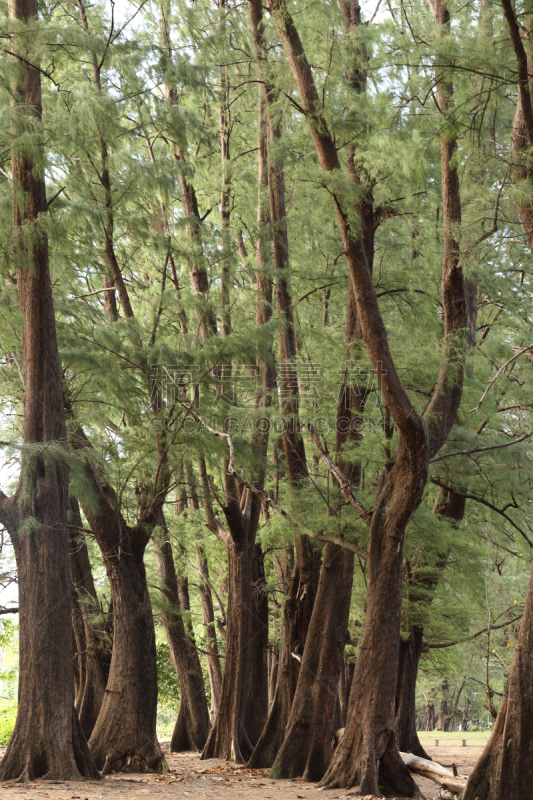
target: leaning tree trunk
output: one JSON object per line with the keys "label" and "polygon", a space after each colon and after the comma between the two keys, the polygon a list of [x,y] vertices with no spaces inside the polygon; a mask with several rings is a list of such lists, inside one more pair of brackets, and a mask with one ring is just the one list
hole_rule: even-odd
{"label": "leaning tree trunk", "polygon": [[48,240],[38,218],[47,212],[46,188],[41,170],[42,158],[33,163],[30,147],[19,143],[30,138],[37,149],[42,116],[40,75],[34,45],[38,11],[37,0],[9,0],[9,18],[18,21],[9,48],[21,58],[13,62],[14,76],[11,84],[14,149],[12,157],[14,258],[17,268],[17,286],[19,306],[24,322],[22,337],[22,357],[24,377],[24,445],[18,489],[12,499],[0,494],[0,520],[10,533],[15,550],[19,584],[20,655],[18,705],[15,727],[0,769],[0,779],[32,780],[39,778],[66,780],[98,776],[74,707],[74,672],[67,520],[68,474],[66,467],[67,437],[49,263]]}
{"label": "leaning tree trunk", "polygon": [[270,774],[270,778],[291,778],[302,777],[307,781],[319,781],[323,776],[332,758],[338,695],[339,673],[344,666],[342,658],[346,642],[353,574],[353,553],[335,544],[326,545],[317,594],[309,627],[296,690],[282,746],[278,753]]}
{"label": "leaning tree trunk", "polygon": [[162,519],[162,525],[153,536],[154,549],[157,569],[160,579],[162,606],[162,621],[165,628],[171,656],[176,670],[180,692],[180,708],[171,740],[170,751],[175,752],[187,750],[202,750],[206,742],[209,729],[209,716],[201,667],[198,653],[186,630],[181,613],[174,560],[166,526]]}
{"label": "leaning tree trunk", "polygon": [[322,784],[329,788],[358,786],[361,794],[380,795],[382,790],[414,797],[420,796],[417,786],[401,761],[396,738],[394,709],[398,659],[402,585],[403,546],[404,530],[413,510],[420,502],[424,486],[424,466],[418,474],[412,471],[401,439],[395,461],[373,513],[370,529],[367,569],[368,580],[367,607],[351,690],[346,728]]}
{"label": "leaning tree trunk", "polygon": [[279,660],[277,684],[265,726],[247,766],[255,768],[271,767],[283,742],[286,727],[288,722],[300,670],[300,660],[304,650],[315,600],[320,562],[319,556],[310,549],[307,537],[299,536],[295,544],[295,563],[288,595],[284,606],[282,649]]}
{"label": "leaning tree trunk", "polygon": [[531,766],[533,762],[533,590],[533,575],[532,571],[519,635],[503,698],[492,734],[468,781],[462,800],[523,800],[531,796]]}
{"label": "leaning tree trunk", "polygon": [[401,639],[400,645],[399,665],[396,698],[396,731],[398,746],[401,752],[409,752],[427,760],[431,760],[420,743],[416,727],[416,684],[420,659],[422,651],[423,637],[423,627],[413,627],[408,639]]}
{"label": "leaning tree trunk", "polygon": [[[406,526],[421,502],[431,457],[440,449],[455,421],[462,394],[466,313],[463,273],[459,260],[460,246],[455,238],[461,222],[461,211],[455,137],[443,134],[441,138],[441,159],[444,230],[444,251],[442,267],[442,287],[444,334],[441,367],[432,398],[422,418],[413,406],[399,376],[389,347],[387,333],[358,227],[362,222],[361,213],[354,228],[348,200],[340,188],[330,190],[349,271],[365,346],[386,405],[399,431],[398,446],[390,472],[385,471],[371,519],[369,536],[367,609],[352,687],[346,729],[322,783],[325,788],[350,787],[358,784],[361,793],[380,794],[380,787],[409,796],[419,796],[418,789],[400,757],[395,732],[394,703],[398,661],[402,596],[401,581],[403,546]],[[312,68],[285,0],[270,0],[270,9],[293,77],[322,171],[326,174],[340,176],[341,168],[337,146],[324,115]],[[438,93],[439,106],[444,116],[450,109],[451,86],[440,79]],[[440,0],[435,0],[437,23],[444,31],[450,17]]]}

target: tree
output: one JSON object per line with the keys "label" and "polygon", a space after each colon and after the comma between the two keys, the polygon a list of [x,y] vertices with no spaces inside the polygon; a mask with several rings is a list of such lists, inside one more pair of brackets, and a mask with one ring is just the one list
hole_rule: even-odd
{"label": "tree", "polygon": [[24,444],[19,485],[13,498],[1,497],[1,521],[10,533],[16,553],[20,592],[20,668],[19,701],[16,726],[0,768],[2,779],[33,780],[39,776],[58,780],[99,777],[74,707],[73,635],[71,614],[67,516],[68,470],[67,437],[49,263],[48,241],[44,219],[48,208],[42,161],[42,106],[39,55],[33,44],[37,26],[37,3],[32,0],[11,0],[9,8],[17,68],[12,80],[12,119],[14,143],[12,159],[14,254],[19,306],[23,319],[22,362],[24,378]]}
{"label": "tree", "polygon": [[[441,447],[454,422],[461,395],[463,349],[459,343],[465,326],[465,306],[463,280],[458,258],[458,246],[449,227],[446,235],[443,269],[443,290],[445,333],[448,342],[438,381],[438,386],[426,413],[427,422],[415,411],[399,378],[389,349],[386,331],[380,311],[361,239],[351,227],[347,211],[339,194],[333,191],[332,196],[353,286],[364,341],[386,403],[401,435],[393,466],[386,472],[371,520],[368,563],[369,579],[366,617],[352,687],[346,730],[322,784],[327,787],[360,785],[360,792],[378,794],[379,784],[415,797],[418,791],[400,757],[395,738],[394,719],[391,715],[397,667],[400,625],[402,544],[408,520],[421,502],[429,460]],[[325,173],[340,172],[340,163],[334,142],[320,108],[319,99],[312,73],[292,18],[283,2],[274,2],[271,7],[283,47],[293,75],[321,167]],[[454,148],[443,137],[442,154],[444,207],[449,226],[453,224],[460,209],[456,169],[450,166]]]}
{"label": "tree", "polygon": [[522,798],[527,791],[529,766],[532,758],[531,717],[532,702],[530,672],[533,642],[532,630],[533,614],[533,576],[530,581],[518,640],[504,695],[491,736],[474,770],[470,776],[463,796],[465,800],[499,800],[504,797],[510,800]]}

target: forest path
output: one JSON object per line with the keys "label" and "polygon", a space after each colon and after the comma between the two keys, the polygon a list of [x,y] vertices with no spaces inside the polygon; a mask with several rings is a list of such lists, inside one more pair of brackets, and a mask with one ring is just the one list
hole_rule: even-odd
{"label": "forest path", "polygon": [[[165,776],[134,774],[122,777],[113,775],[99,781],[59,782],[39,780],[27,785],[10,782],[0,783],[0,799],[5,800],[44,800],[131,800],[214,800],[321,800],[335,800],[346,797],[350,792],[346,790],[319,790],[317,784],[300,781],[281,780],[271,781],[268,777],[268,770],[253,770],[218,759],[200,761],[197,753],[167,754],[170,772]],[[482,751],[481,747],[466,747],[443,746],[436,748],[426,748],[429,756],[448,767],[455,763],[460,774],[469,774]],[[439,793],[439,787],[427,779],[415,777],[427,800],[437,800]],[[1,757],[6,748],[0,748]]]}

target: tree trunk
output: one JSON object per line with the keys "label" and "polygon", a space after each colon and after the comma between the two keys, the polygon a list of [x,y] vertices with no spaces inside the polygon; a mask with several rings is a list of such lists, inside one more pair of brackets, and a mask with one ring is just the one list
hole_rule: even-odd
{"label": "tree trunk", "polygon": [[531,795],[531,766],[533,762],[533,688],[532,675],[533,653],[533,575],[532,571],[519,635],[503,698],[491,736],[468,781],[462,800],[523,800]]}
{"label": "tree trunk", "polygon": [[201,598],[203,621],[206,633],[206,641],[207,663],[211,694],[211,701],[210,716],[211,722],[215,719],[220,703],[220,696],[222,684],[222,671],[215,626],[215,620],[211,588],[209,582],[209,572],[207,559],[201,548],[197,546],[196,550],[197,560],[197,566],[201,576],[199,588]]}
{"label": "tree trunk", "polygon": [[308,632],[296,690],[282,746],[278,753],[270,774],[270,778],[291,778],[302,777],[307,781],[317,781],[321,779],[330,763],[333,750],[340,670],[343,666],[342,657],[347,638],[348,621],[353,575],[353,553],[337,545],[326,544],[318,589]]}
{"label": "tree trunk", "polygon": [[312,552],[307,537],[299,536],[296,541],[295,550],[295,563],[289,591],[284,607],[282,651],[279,660],[277,685],[266,723],[248,765],[254,768],[271,767],[283,742],[286,727],[288,722],[300,670],[300,660],[304,650],[316,595],[320,560],[318,555]]}
{"label": "tree trunk", "polygon": [[202,750],[207,739],[209,728],[209,717],[202,671],[198,653],[185,627],[180,607],[177,581],[172,550],[163,517],[162,525],[153,536],[153,541],[162,599],[162,621],[165,628],[171,656],[176,670],[180,692],[180,705],[179,712],[171,740],[170,751],[177,752],[188,750]]}
{"label": "tree trunk", "polygon": [[[108,682],[101,711],[89,742],[91,752],[98,767],[105,775],[114,772],[163,772],[168,769],[156,736],[157,688],[156,650],[154,624],[143,559],[144,547],[136,548],[134,538],[126,535],[120,538],[117,546],[109,546],[99,537],[111,587],[114,616],[114,642]],[[96,531],[96,526],[91,519],[91,528]],[[107,541],[114,540],[114,531]]]}
{"label": "tree trunk", "polygon": [[98,774],[74,707],[74,689],[73,638],[68,550],[67,510],[68,478],[65,449],[67,445],[66,428],[49,263],[48,240],[38,218],[47,213],[46,189],[41,170],[41,156],[33,163],[26,143],[21,150],[20,140],[31,135],[35,147],[39,148],[42,109],[40,71],[34,64],[38,57],[34,52],[38,9],[37,0],[9,0],[9,18],[18,21],[9,48],[21,57],[12,66],[18,71],[11,85],[13,152],[12,156],[14,260],[17,268],[18,306],[23,317],[22,354],[24,381],[24,443],[19,484],[15,495],[9,499],[0,493],[0,520],[9,532],[15,549],[19,583],[20,657],[17,717],[14,730],[0,768],[0,780],[19,779],[27,781],[43,777],[56,780],[78,779],[82,776],[97,778]]}
{"label": "tree trunk", "polygon": [[268,701],[268,666],[267,662],[269,629],[268,596],[266,592],[266,582],[264,566],[264,557],[260,544],[256,543],[254,548],[252,580],[253,586],[249,664],[249,679],[248,696],[246,705],[245,730],[253,747],[259,739],[268,715],[269,706]]}
{"label": "tree trunk", "polygon": [[368,582],[367,607],[351,690],[346,728],[322,783],[329,788],[359,786],[359,793],[379,795],[381,790],[417,797],[421,794],[400,758],[395,731],[395,689],[397,676],[402,585],[403,532],[412,508],[417,506],[422,496],[424,475],[417,475],[404,465],[401,450],[397,455],[395,464],[388,476],[372,516],[367,567]]}
{"label": "tree trunk", "polygon": [[85,737],[89,739],[100,711],[108,678],[111,654],[111,645],[105,643],[104,635],[96,632],[91,620],[91,614],[101,613],[93,580],[87,547],[81,532],[82,522],[78,502],[74,499],[69,502],[69,526],[70,542],[69,557],[72,586],[72,612],[76,646],[75,662],[77,678],[76,683],[76,709]]}
{"label": "tree trunk", "polygon": [[244,727],[248,682],[250,635],[251,630],[253,547],[245,535],[228,545],[228,597],[225,660],[220,705],[217,716],[202,754],[201,759],[218,758],[233,759],[238,763],[243,763],[251,756],[252,748]]}
{"label": "tree trunk", "polygon": [[410,753],[406,753],[402,752],[401,755],[404,762],[412,772],[419,774],[437,783],[442,789],[446,789],[455,794],[462,794],[466,786],[466,777],[458,775],[437,763],[430,760],[423,759]]}
{"label": "tree trunk", "polygon": [[420,743],[416,728],[416,684],[420,659],[422,651],[423,635],[423,629],[419,627],[413,627],[409,639],[400,641],[399,669],[397,683],[396,716],[396,731],[399,750],[412,753],[424,759],[431,760]]}
{"label": "tree trunk", "polygon": [[[209,278],[206,268],[202,244],[202,222],[195,188],[189,178],[186,152],[180,146],[175,146],[173,152],[178,168],[178,177],[181,195],[181,200],[189,242],[189,251],[186,256],[192,288],[195,296],[195,313],[200,339],[204,342],[213,334],[217,332],[216,320],[213,310],[209,304]],[[160,11],[160,20],[159,43],[162,51],[168,59],[168,65],[172,68],[172,47],[170,42],[163,4]],[[164,75],[163,89],[170,106],[179,104],[179,97],[174,84],[174,78],[168,70],[168,76]]]}
{"label": "tree trunk", "polygon": [[446,724],[448,713],[448,682],[445,678],[441,687],[441,698],[439,708],[439,712],[435,726],[435,730],[440,731],[446,731]]}
{"label": "tree trunk", "polygon": [[268,659],[269,667],[269,675],[268,698],[268,707],[269,711],[273,701],[278,678],[279,655],[279,651],[276,645],[270,646]]}
{"label": "tree trunk", "polygon": [[[110,584],[114,618],[113,648],[108,681],[100,713],[88,745],[98,767],[106,774],[112,771],[139,772],[165,772],[168,768],[156,736],[157,696],[157,677],[155,631],[143,557],[152,531],[160,518],[160,505],[150,497],[140,507],[139,520],[136,526],[128,526],[121,514],[116,493],[91,461],[90,445],[82,429],[79,427],[72,437],[73,446],[79,450],[84,449],[87,457],[86,472],[98,501],[97,507],[82,504],[83,510],[100,548]],[[138,498],[141,505],[146,487],[137,487]],[[157,496],[164,499],[166,492],[160,491]]]}

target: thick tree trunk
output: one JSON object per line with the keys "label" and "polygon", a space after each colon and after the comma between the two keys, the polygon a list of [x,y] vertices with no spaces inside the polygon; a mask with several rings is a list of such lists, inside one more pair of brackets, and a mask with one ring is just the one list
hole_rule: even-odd
{"label": "thick tree trunk", "polygon": [[238,763],[243,763],[251,756],[252,746],[246,733],[244,725],[248,685],[249,655],[251,626],[252,592],[253,547],[244,535],[239,541],[232,541],[228,546],[228,562],[229,584],[227,614],[226,645],[224,669],[220,705],[217,716],[202,754],[201,759],[217,758],[233,759]]}
{"label": "thick tree trunk", "polygon": [[[27,139],[30,131],[36,148],[42,115],[40,71],[32,64],[38,59],[34,47],[38,11],[37,0],[9,0],[9,17],[18,21],[9,47],[22,57],[12,65],[19,70],[11,85],[14,150],[12,155],[14,260],[17,266],[17,286],[19,307],[24,319],[22,339],[22,356],[24,379],[24,440],[19,487],[12,499],[0,494],[0,520],[10,533],[15,550],[19,584],[19,636],[20,646],[18,708],[15,727],[0,769],[0,780],[45,778],[59,780],[78,779],[82,776],[97,778],[98,774],[74,707],[74,671],[67,519],[68,473],[65,467],[66,429],[46,233],[37,225],[39,216],[47,213],[46,191],[40,164],[33,163],[26,144],[20,153],[20,137]],[[30,23],[26,32],[22,23]],[[29,47],[32,55],[25,59]]]}
{"label": "thick tree trunk", "polygon": [[[98,501],[97,509],[82,504],[83,510],[100,548],[110,584],[114,618],[113,648],[108,681],[100,713],[89,743],[96,764],[106,774],[112,771],[141,772],[165,772],[168,768],[156,736],[157,696],[157,673],[154,623],[143,558],[152,531],[160,517],[160,506],[149,501],[141,508],[137,526],[128,526],[120,513],[118,500],[113,489],[91,462],[90,444],[80,426],[72,437],[73,446],[79,450],[84,449],[87,457],[87,473]],[[145,487],[139,487],[138,495],[141,502]]]}
{"label": "thick tree trunk", "polygon": [[423,629],[419,627],[414,627],[409,638],[400,640],[399,670],[398,674],[396,698],[396,732],[399,750],[412,753],[424,759],[431,760],[420,743],[416,728],[416,684],[420,659],[422,651],[423,637]]}
{"label": "thick tree trunk", "polygon": [[339,672],[343,666],[342,657],[346,643],[353,573],[353,553],[337,545],[326,544],[318,589],[308,632],[296,690],[282,746],[278,753],[270,774],[271,778],[291,778],[302,777],[307,781],[317,781],[322,778],[332,757],[338,696]]}
{"label": "thick tree trunk", "polygon": [[253,584],[249,661],[249,681],[245,720],[245,730],[253,747],[259,739],[268,715],[269,706],[268,701],[268,667],[267,660],[268,650],[269,620],[268,597],[266,591],[266,582],[264,566],[264,557],[260,544],[256,543],[254,548],[252,580]]}
{"label": "thick tree trunk", "polygon": [[99,769],[105,774],[112,772],[163,772],[168,768],[156,737],[157,679],[154,624],[143,559],[144,548],[139,552],[131,538],[124,536],[117,548],[102,549],[111,587],[114,616],[114,640],[109,676],[102,708],[89,742],[90,750]]}
{"label": "thick tree trunk", "polygon": [[304,650],[316,595],[320,565],[320,557],[310,550],[308,538],[300,536],[296,539],[295,552],[295,563],[289,591],[284,608],[282,650],[279,661],[277,685],[266,723],[248,765],[254,768],[271,767],[282,744],[296,689],[301,660]]}
{"label": "thick tree trunk", "polygon": [[171,740],[170,749],[172,753],[187,750],[202,750],[206,742],[209,729],[209,717],[202,671],[198,653],[185,627],[180,607],[177,581],[172,550],[163,518],[162,527],[156,529],[153,539],[157,570],[159,575],[162,600],[162,621],[165,628],[171,656],[176,670],[180,692],[180,705],[179,712]]}
{"label": "thick tree trunk", "polygon": [[346,729],[322,783],[329,788],[358,786],[359,793],[379,796],[382,791],[417,797],[421,794],[400,757],[396,739],[394,707],[398,660],[402,583],[403,532],[410,516],[421,500],[424,484],[423,466],[417,476],[406,464],[401,441],[395,464],[388,476],[372,517],[367,567],[368,573],[367,613],[363,627],[350,697]]}
{"label": "thick tree trunk", "polygon": [[[357,229],[362,223],[361,213],[355,228],[350,220],[347,201],[340,190],[330,189],[347,261],[364,342],[385,403],[399,431],[399,441],[393,465],[383,476],[383,488],[379,491],[371,521],[369,538],[367,615],[363,629],[351,693],[346,730],[322,784],[327,788],[359,786],[359,792],[379,794],[380,788],[410,796],[420,793],[400,757],[395,734],[394,704],[400,632],[402,552],[406,525],[420,503],[426,480],[429,460],[441,447],[454,423],[461,398],[464,366],[465,296],[463,273],[459,260],[460,247],[454,237],[461,221],[461,211],[457,170],[455,166],[455,139],[441,138],[442,187],[445,227],[442,283],[444,338],[441,367],[432,398],[422,419],[415,410],[399,377],[390,349],[363,242]],[[321,168],[325,174],[340,174],[341,167],[337,147],[324,116],[313,73],[285,0],[271,0],[270,7],[295,83]],[[447,113],[450,86],[439,86],[439,101],[443,114]],[[445,24],[442,4],[437,3],[438,24]]]}

